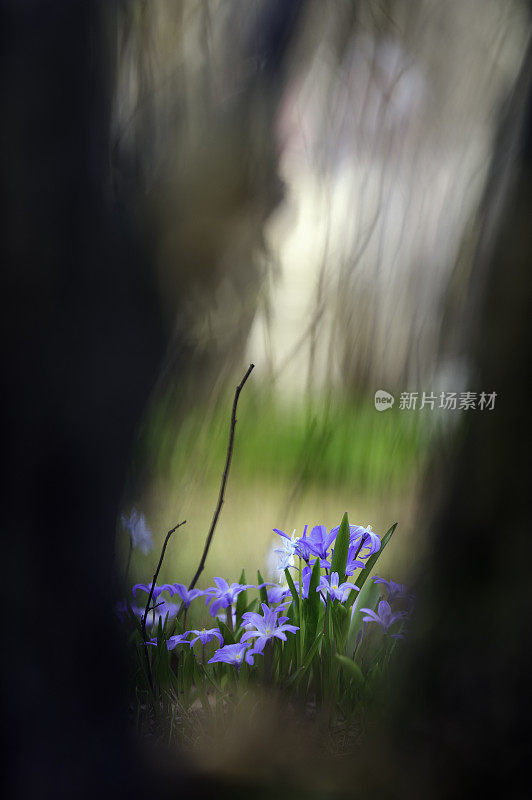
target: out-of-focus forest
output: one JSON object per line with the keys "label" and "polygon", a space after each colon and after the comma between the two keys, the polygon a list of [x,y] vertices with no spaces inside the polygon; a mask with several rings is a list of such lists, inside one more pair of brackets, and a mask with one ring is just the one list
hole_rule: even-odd
{"label": "out-of-focus forest", "polygon": [[[529,400],[524,388],[530,359],[532,152],[530,5],[524,0],[354,0],[346,2],[311,0],[89,0],[80,3],[3,0],[1,12],[3,143],[0,154],[4,196],[2,354],[5,385],[3,605],[6,621],[1,672],[8,798],[176,797],[176,792],[233,796],[340,796],[446,798],[497,791],[501,797],[527,797],[531,649]],[[216,499],[225,456],[232,394],[250,361],[256,365],[240,399],[235,446],[226,499],[202,581],[267,567],[273,527],[301,532],[304,524],[338,525],[342,512],[381,533],[395,520],[400,525],[379,566],[387,575],[416,585],[417,611],[392,688],[386,723],[374,728],[357,756],[337,763],[313,760],[322,745],[319,730],[301,759],[279,741],[308,743],[277,708],[253,732],[244,725],[201,751],[194,764],[177,751],[170,761],[133,739],[125,682],[128,666],[114,605],[121,591],[129,541],[119,517],[135,508],[144,513],[157,545],[148,555],[133,551],[128,581],[150,581],[164,532],[186,517],[169,548],[160,579],[188,583],[198,562]],[[439,408],[439,394],[496,392],[494,410]],[[436,408],[401,408],[404,393],[435,393]],[[378,389],[394,394],[394,408],[378,412],[373,401]],[[309,777],[309,759],[324,771]]]}
{"label": "out-of-focus forest", "polygon": [[[189,520],[164,568],[164,578],[188,582],[195,569],[216,499],[226,451],[232,390],[249,360],[257,366],[242,400],[230,486],[204,578],[223,573],[236,580],[241,570],[267,569],[273,527],[302,531],[304,524],[337,524],[345,508],[356,521],[383,532],[397,519],[401,531],[383,566],[407,581],[427,541],[419,516],[422,475],[434,453],[458,433],[469,411],[439,408],[441,392],[494,391],[493,387],[478,386],[468,360],[469,302],[484,192],[498,126],[522,62],[528,31],[526,3],[471,2],[304,3],[289,20],[291,44],[279,63],[270,62],[278,6],[232,2],[136,3],[117,27],[118,63],[113,108],[117,192],[123,190],[121,164],[133,165],[143,185],[139,214],[150,216],[162,296],[174,338],[142,427],[124,501],[125,510],[137,504],[160,539],[178,516]],[[394,409],[377,414],[373,397],[379,388],[395,394]],[[141,555],[132,561],[135,578],[147,580],[151,567]],[[400,394],[419,392],[417,410],[399,409]],[[118,532],[119,550],[125,559],[129,540],[124,530]],[[435,407],[419,408],[423,391],[437,398]]]}

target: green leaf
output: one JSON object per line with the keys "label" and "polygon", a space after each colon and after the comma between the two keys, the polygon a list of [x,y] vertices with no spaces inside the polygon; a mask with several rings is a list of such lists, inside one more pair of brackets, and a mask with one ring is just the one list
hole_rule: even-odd
{"label": "green leaf", "polygon": [[303,677],[307,670],[308,670],[317,651],[324,634],[320,631],[306,655],[302,664],[289,678],[285,686],[287,688],[295,684],[299,679]]}
{"label": "green leaf", "polygon": [[303,676],[304,668],[305,667],[301,666],[295,670],[289,678],[285,684],[285,688],[289,688],[292,686],[294,686],[299,678]]}
{"label": "green leaf", "polygon": [[199,667],[203,675],[209,682],[219,695],[221,694],[221,690],[219,685],[213,679],[204,665],[198,664]]}
{"label": "green leaf", "polygon": [[254,598],[245,609],[245,612],[254,612],[258,611],[259,606],[259,602],[257,598]]}
{"label": "green leaf", "polygon": [[349,617],[347,608],[336,600],[333,602],[331,610],[332,614],[333,630],[334,630],[336,645],[339,650],[343,651],[349,625]]}
{"label": "green leaf", "polygon": [[[268,603],[268,599],[266,587],[263,587],[259,589],[259,590],[261,602],[266,604]],[[258,583],[259,585],[265,582],[264,581],[264,580],[259,570],[257,573]]]}
{"label": "green leaf", "polygon": [[[257,598],[254,598],[244,609],[243,613],[250,612],[258,612],[259,602]],[[239,640],[244,631],[242,625],[242,619],[240,618],[239,622],[241,623],[236,626],[233,637],[235,641]]]}
{"label": "green leaf", "polygon": [[335,657],[342,667],[346,676],[352,679],[358,687],[362,688],[364,686],[365,682],[364,676],[359,666],[351,659],[339,654],[335,654]]}
{"label": "green leaf", "polygon": [[346,641],[345,652],[348,657],[352,657],[355,646],[357,636],[363,625],[363,618],[364,614],[359,611],[360,608],[370,608],[374,611],[381,592],[380,586],[371,581],[366,583],[358,594],[355,604],[354,610],[351,618]]}
{"label": "green leaf", "polygon": [[350,531],[347,512],[345,512],[342,519],[338,533],[336,537],[331,564],[331,574],[334,572],[338,573],[339,579],[339,585],[345,581],[345,573],[347,562],[350,538]]}
{"label": "green leaf", "polygon": [[229,628],[225,622],[220,618],[218,618],[218,626],[221,633],[224,641],[224,645],[231,644],[235,644],[235,640],[233,632]]}
{"label": "green leaf", "polygon": [[185,655],[183,667],[183,685],[185,696],[185,703],[188,699],[188,695],[193,681],[196,658],[191,648]]}
{"label": "green leaf", "polygon": [[324,634],[320,631],[311,647],[305,657],[303,664],[304,669],[308,669],[315,655],[320,644],[321,640]]}
{"label": "green leaf", "polygon": [[[244,590],[237,595],[236,606],[236,628],[241,624],[242,615],[245,611],[248,603],[247,598],[247,590]],[[244,569],[243,569],[240,577],[239,582],[242,586],[246,584],[246,578]]]}
{"label": "green leaf", "polygon": [[305,639],[306,651],[311,645],[315,638],[320,608],[320,595],[317,589],[319,585],[320,573],[320,559],[317,558],[312,570],[307,599],[303,601],[303,605],[305,624]]}
{"label": "green leaf", "polygon": [[343,605],[337,600],[333,604],[334,614],[340,623],[346,619],[347,615],[347,608]]}
{"label": "green leaf", "polygon": [[298,622],[297,605],[293,602],[291,602],[286,611],[286,615],[288,616],[288,620],[289,624],[298,626]]}
{"label": "green leaf", "polygon": [[206,692],[202,674],[199,669],[197,663],[196,665],[194,679],[199,698],[203,708],[205,714],[208,719],[212,719],[212,710],[209,701],[208,696]]}
{"label": "green leaf", "polygon": [[382,539],[380,549],[369,558],[364,569],[360,573],[355,583],[355,585],[361,589],[369,576],[375,564],[391,538],[398,524],[396,521],[390,528]]}
{"label": "green leaf", "polygon": [[126,601],[127,611],[134,628],[139,632],[142,638],[142,626],[141,619],[135,614],[129,601]]}
{"label": "green leaf", "polygon": [[303,616],[301,612],[301,600],[295,587],[294,582],[288,568],[285,568],[284,572],[292,597],[292,602],[289,608],[288,613],[292,612],[293,618],[293,623],[301,629],[295,634],[295,644],[297,645],[295,651],[295,663],[297,664],[302,658],[302,638],[303,633],[302,629],[303,625]]}
{"label": "green leaf", "polygon": [[284,571],[287,582],[293,599],[294,607],[296,611],[296,616],[297,622],[294,624],[299,624],[299,596],[297,592],[291,575],[287,567]]}
{"label": "green leaf", "polygon": [[[288,670],[292,662],[292,669],[296,669],[300,660],[298,656],[300,651],[300,638],[301,632],[299,631],[293,635],[289,635],[286,642],[283,646],[283,655],[282,667],[287,674]],[[292,601],[286,612],[288,619],[288,623],[299,627],[298,623],[297,608],[296,604]]]}

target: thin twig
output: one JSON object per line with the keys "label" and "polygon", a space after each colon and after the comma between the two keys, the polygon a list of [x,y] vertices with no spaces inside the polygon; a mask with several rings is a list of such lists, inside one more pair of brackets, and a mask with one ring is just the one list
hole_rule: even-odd
{"label": "thin twig", "polygon": [[158,607],[162,605],[164,605],[164,601],[161,601],[148,609],[148,612],[152,612]]}
{"label": "thin twig", "polygon": [[196,572],[189,586],[189,591],[194,588],[205,565],[206,559],[212,540],[214,532],[224,500],[224,495],[230,466],[232,455],[236,422],[236,413],[239,396],[242,389],[255,364],[251,363],[241,382],[236,388],[232,410],[230,434],[227,452],[225,467],[223,474],[218,501],[207,537],[201,559]]}
{"label": "thin twig", "polygon": [[152,694],[154,694],[154,688],[150,662],[147,644],[146,623],[148,612],[151,610],[150,605],[158,576],[160,570],[162,565],[167,545],[172,534],[180,527],[186,523],[186,519],[172,528],[166,535],[157,568],[154,574],[152,583],[142,620],[142,632],[146,661],[148,678]]}

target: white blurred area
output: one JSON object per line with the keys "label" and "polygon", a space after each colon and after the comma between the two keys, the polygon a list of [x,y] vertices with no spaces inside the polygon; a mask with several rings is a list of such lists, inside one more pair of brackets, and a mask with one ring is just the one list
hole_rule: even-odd
{"label": "white blurred area", "polygon": [[286,186],[286,197],[266,225],[266,244],[274,265],[249,337],[247,355],[257,366],[257,372],[288,397],[335,387],[358,391],[383,387],[396,391],[418,386],[459,391],[466,387],[467,373],[461,355],[461,303],[466,293],[478,229],[477,212],[488,172],[496,128],[505,98],[511,90],[526,44],[527,27],[525,3],[480,0],[410,1],[384,3],[391,16],[372,14],[371,3],[359,3],[360,17],[340,47],[345,20],[334,3],[313,4],[303,35],[312,43],[303,50],[313,56],[295,63],[275,123],[280,150],[280,172]]}
{"label": "white blurred area", "polygon": [[[455,391],[470,388],[464,355],[465,307],[479,226],[479,209],[504,104],[512,90],[530,31],[527,0],[307,0],[284,75],[270,97],[251,45],[275,4],[270,0],[135,0],[133,22],[119,29],[120,53],[115,101],[116,150],[135,162],[145,179],[147,211],[156,222],[156,245],[163,302],[167,301],[169,318],[179,306],[178,341],[187,336],[194,362],[220,382],[247,360],[256,363],[255,377],[287,397],[328,390],[371,395],[377,387],[396,392],[416,388]],[[277,171],[284,182],[284,197],[279,193]]]}

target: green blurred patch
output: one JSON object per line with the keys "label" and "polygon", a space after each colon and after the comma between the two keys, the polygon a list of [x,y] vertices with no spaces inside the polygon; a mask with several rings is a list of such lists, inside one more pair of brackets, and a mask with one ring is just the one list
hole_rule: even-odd
{"label": "green blurred patch", "polygon": [[[398,490],[410,485],[426,459],[430,436],[429,419],[425,413],[394,410],[379,413],[366,398],[329,402],[317,400],[299,406],[283,404],[273,397],[266,397],[246,387],[240,399],[232,471],[233,479],[259,479],[290,484],[297,482],[301,489],[315,484],[323,488],[349,486],[361,491]],[[181,480],[201,469],[205,481],[218,480],[226,457],[232,396],[228,395],[212,408],[199,404],[181,420],[176,419],[167,403],[161,401],[154,410],[144,429],[142,448],[151,460],[156,473]]]}
{"label": "green blurred patch", "polygon": [[[394,519],[399,521],[400,534],[392,549],[383,556],[382,567],[398,580],[407,582],[425,536],[414,526],[419,478],[429,454],[435,424],[429,412],[390,410],[378,413],[367,398],[328,401],[316,399],[304,405],[289,405],[248,385],[240,396],[232,464],[223,508],[199,587],[211,585],[214,576],[219,575],[236,582],[243,567],[249,575],[267,569],[268,551],[278,542],[272,528],[302,533],[305,524],[338,525],[345,510],[356,524],[371,524],[382,536]],[[130,494],[146,515],[155,540],[155,549],[147,558],[135,551],[131,571],[131,582],[147,581],[153,573],[166,531],[182,519],[188,520],[169,547],[158,582],[189,582],[198,564],[216,503],[227,452],[233,394],[228,392],[220,401],[199,403],[183,418],[179,418],[170,398],[160,398],[145,421],[131,469],[132,485],[144,487]],[[127,540],[120,529],[119,540],[125,562]]]}

